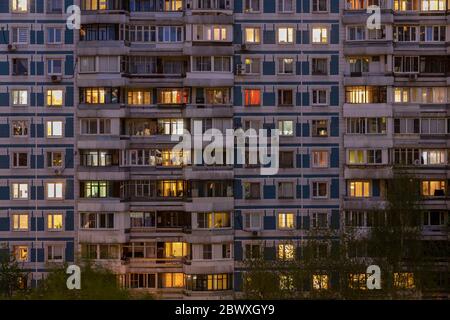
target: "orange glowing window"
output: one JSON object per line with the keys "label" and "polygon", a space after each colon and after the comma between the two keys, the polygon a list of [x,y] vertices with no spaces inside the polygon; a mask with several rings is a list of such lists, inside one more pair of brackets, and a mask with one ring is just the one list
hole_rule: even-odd
{"label": "orange glowing window", "polygon": [[261,104],[261,91],[258,89],[245,89],[245,105],[248,106],[260,106]]}

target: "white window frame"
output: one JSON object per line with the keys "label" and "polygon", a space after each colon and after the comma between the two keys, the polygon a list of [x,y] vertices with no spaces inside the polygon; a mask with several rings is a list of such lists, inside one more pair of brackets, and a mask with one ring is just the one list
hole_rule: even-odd
{"label": "white window frame", "polygon": [[[11,103],[12,107],[19,107],[28,106],[29,104],[29,90],[27,89],[12,89],[11,92]],[[18,100],[22,100],[21,96],[21,92],[23,95],[23,92],[26,92],[26,103],[14,104],[14,96],[16,92],[18,95]]]}
{"label": "white window frame", "polygon": [[[45,131],[46,138],[58,139],[64,137],[64,121],[62,120],[58,120],[54,119],[56,120],[46,120],[45,125]],[[57,123],[61,123],[61,135],[55,135],[54,132],[55,130],[53,125]],[[52,133],[50,134],[49,135],[49,131],[50,129]],[[51,126],[49,130],[49,125]]]}
{"label": "white window frame", "polygon": [[[29,200],[30,198],[30,184],[27,182],[15,182],[11,184],[11,199],[14,200]],[[14,186],[17,186],[17,192],[18,197],[14,197],[16,187]],[[19,196],[23,193],[26,193],[26,197],[23,197]],[[25,190],[21,188],[24,186],[26,186]]]}

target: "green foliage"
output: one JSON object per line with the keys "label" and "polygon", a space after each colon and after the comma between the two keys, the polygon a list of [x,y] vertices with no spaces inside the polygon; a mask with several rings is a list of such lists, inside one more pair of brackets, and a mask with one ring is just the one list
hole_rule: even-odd
{"label": "green foliage", "polygon": [[20,267],[13,254],[12,256],[9,252],[0,252],[0,297],[7,299],[12,297],[14,293],[21,289],[21,282],[26,276],[26,274]]}
{"label": "green foliage", "polygon": [[40,282],[37,288],[31,289],[28,292],[20,294],[14,298],[18,299],[45,300],[117,300],[140,299],[152,299],[150,295],[131,296],[129,291],[121,288],[117,280],[117,276],[109,270],[105,268],[87,263],[81,267],[81,290],[74,289],[70,291],[67,287],[66,282],[69,276],[66,272],[66,266],[58,266],[50,270],[45,279]]}

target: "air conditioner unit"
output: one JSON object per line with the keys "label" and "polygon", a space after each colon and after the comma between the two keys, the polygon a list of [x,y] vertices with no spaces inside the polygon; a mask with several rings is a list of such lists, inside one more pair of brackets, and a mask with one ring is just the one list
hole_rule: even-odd
{"label": "air conditioner unit", "polygon": [[245,44],[241,44],[241,50],[244,51],[248,50],[247,45],[248,44],[243,43]]}
{"label": "air conditioner unit", "polygon": [[409,79],[410,81],[414,81],[417,80],[418,76],[419,75],[415,73],[413,74],[409,74]]}
{"label": "air conditioner unit", "polygon": [[253,231],[252,232],[252,236],[259,236],[259,232],[255,230]]}
{"label": "air conditioner unit", "polygon": [[422,162],[418,159],[415,159],[414,161],[414,165],[420,165],[421,163]]}
{"label": "air conditioner unit", "polygon": [[191,3],[192,5],[191,1],[187,1],[186,5],[186,9],[191,9]]}
{"label": "air conditioner unit", "polygon": [[51,77],[51,81],[54,82],[61,82],[62,78],[61,76],[56,75],[52,75]]}
{"label": "air conditioner unit", "polygon": [[61,175],[63,171],[63,169],[61,168],[57,168],[59,169],[55,169],[54,172],[55,175]]}
{"label": "air conditioner unit", "polygon": [[17,50],[17,46],[14,44],[8,44],[8,51],[15,51]]}

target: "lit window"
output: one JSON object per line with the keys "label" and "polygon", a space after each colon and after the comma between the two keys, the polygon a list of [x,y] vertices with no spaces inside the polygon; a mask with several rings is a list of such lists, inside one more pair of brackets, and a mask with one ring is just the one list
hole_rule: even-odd
{"label": "lit window", "polygon": [[279,286],[280,290],[294,290],[294,279],[292,275],[279,275]]}
{"label": "lit window", "polygon": [[422,195],[425,196],[435,196],[433,197],[445,196],[446,192],[446,182],[445,180],[441,180],[433,181],[428,180],[426,181],[422,181]]}
{"label": "lit window", "polygon": [[278,244],[278,248],[277,257],[279,260],[293,260],[295,257],[295,249],[293,244]]}
{"label": "lit window", "polygon": [[355,274],[349,274],[349,287],[352,289],[362,290],[366,290],[367,288],[367,275],[364,273],[357,273]]}
{"label": "lit window", "polygon": [[[183,5],[183,1],[181,0],[164,0],[164,11],[177,11],[182,10]],[[106,1],[105,2],[106,4]]]}
{"label": "lit window", "polygon": [[294,213],[278,213],[278,228],[281,229],[293,229],[294,227]]}
{"label": "lit window", "polygon": [[49,213],[47,217],[47,229],[50,230],[57,231],[62,230],[63,226],[63,215],[60,213]]}
{"label": "lit window", "polygon": [[189,94],[187,90],[181,89],[162,89],[158,91],[158,104],[183,104],[188,102]]}
{"label": "lit window", "polygon": [[353,181],[349,182],[349,193],[350,197],[369,197],[370,195],[370,182],[364,181]]}
{"label": "lit window", "polygon": [[363,164],[365,163],[364,154],[364,150],[349,150],[349,164]]}
{"label": "lit window", "polygon": [[447,1],[443,0],[421,0],[421,7],[422,11],[444,11],[446,6],[445,3]]}
{"label": "lit window", "polygon": [[13,199],[19,200],[23,200],[28,199],[29,194],[28,185],[27,183],[13,183],[12,185],[13,195]]}
{"label": "lit window", "polygon": [[165,257],[168,258],[180,258],[187,255],[188,253],[188,244],[183,242],[166,242],[164,247]]}
{"label": "lit window", "polygon": [[13,230],[16,231],[27,231],[29,227],[28,223],[29,219],[29,215],[27,214],[22,214],[24,213],[20,214],[13,214],[12,216],[13,226]]}
{"label": "lit window", "polygon": [[52,182],[50,183],[46,183],[46,188],[47,192],[46,193],[47,197],[45,198],[50,199],[62,199],[63,197],[63,183],[61,182],[54,183]]}
{"label": "lit window", "polygon": [[442,165],[446,163],[445,156],[445,151],[443,150],[422,150],[422,157],[421,157],[423,165]]}
{"label": "lit window", "polygon": [[14,254],[17,262],[28,262],[29,258],[29,248],[26,246],[14,246]]}
{"label": "lit window", "polygon": [[312,151],[312,167],[317,168],[324,168],[328,167],[329,155],[328,151],[316,150],[314,151]]}
{"label": "lit window", "polygon": [[252,27],[249,27],[245,28],[245,42],[251,44],[255,44],[260,43],[260,28]]}
{"label": "lit window", "polygon": [[129,90],[127,94],[127,103],[130,105],[149,105],[151,102],[151,93],[148,89],[148,91],[138,90]]}
{"label": "lit window", "polygon": [[184,286],[184,274],[182,273],[163,273],[162,275],[161,273],[162,281],[162,287],[165,288],[183,288]]}
{"label": "lit window", "polygon": [[329,276],[325,274],[314,274],[312,277],[312,286],[314,290],[327,290],[329,287]]}
{"label": "lit window", "polygon": [[16,90],[12,90],[12,102],[13,106],[27,106],[28,104],[28,91],[26,90],[18,90],[14,89]]}
{"label": "lit window", "polygon": [[328,29],[323,27],[313,27],[312,30],[312,43],[319,44],[324,44],[328,43]]}
{"label": "lit window", "polygon": [[400,272],[402,273],[395,272],[393,282],[394,280],[394,287],[400,289],[414,289],[415,287],[414,274],[409,272]]}
{"label": "lit window", "polygon": [[[12,12],[17,13],[24,13],[28,12],[28,0],[12,0]],[[7,0],[2,0],[5,1],[9,1]]]}
{"label": "lit window", "polygon": [[63,104],[63,90],[57,89],[59,90],[54,89],[51,89],[47,90],[47,106],[52,107],[61,107]]}
{"label": "lit window", "polygon": [[278,28],[278,43],[281,44],[292,44],[294,41],[294,29],[291,27],[282,27]]}
{"label": "lit window", "polygon": [[245,89],[244,92],[244,100],[245,106],[260,106],[261,104],[261,90],[259,89]]}
{"label": "lit window", "polygon": [[280,135],[283,136],[293,136],[294,132],[294,122],[291,120],[279,120],[278,123],[278,130],[280,131]]}
{"label": "lit window", "polygon": [[47,137],[62,137],[63,135],[63,122],[61,121],[48,121],[46,122],[47,130]]}

